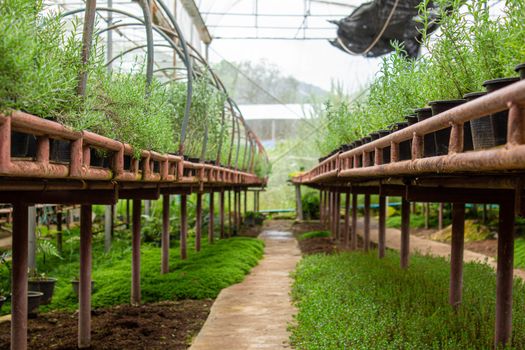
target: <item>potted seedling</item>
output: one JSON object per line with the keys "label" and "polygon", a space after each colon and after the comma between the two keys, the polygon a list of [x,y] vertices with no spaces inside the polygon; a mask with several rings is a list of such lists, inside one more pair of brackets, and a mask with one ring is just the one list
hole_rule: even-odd
{"label": "potted seedling", "polygon": [[5,291],[2,289],[0,289],[0,312],[2,306],[6,300],[5,294],[6,295]]}
{"label": "potted seedling", "polygon": [[[78,298],[79,294],[79,290],[80,282],[79,276],[77,274],[71,282],[73,291],[77,298]],[[91,283],[91,292],[93,293],[95,283],[96,282],[92,280]]]}
{"label": "potted seedling", "polygon": [[251,226],[262,225],[265,218],[264,214],[258,212],[248,211],[245,215],[245,221],[244,221],[246,225]]}
{"label": "potted seedling", "polygon": [[[0,255],[0,266],[5,265],[10,271],[10,267],[8,264],[8,259],[10,256],[10,252],[6,251]],[[6,291],[2,288],[0,288],[0,308],[6,300],[6,295],[7,295]]]}
{"label": "potted seedling", "polygon": [[32,269],[29,271],[28,286],[28,290],[41,292],[42,294],[40,301],[40,304],[45,305],[50,303],[54,292],[55,285],[57,280],[54,278],[49,277],[44,273],[38,273],[37,269]]}
{"label": "potted seedling", "polygon": [[[29,290],[42,292],[43,294],[40,300],[41,304],[50,304],[53,295],[56,282],[56,279],[48,276],[45,272],[39,272],[37,268],[29,269],[28,286]],[[62,259],[62,258],[55,245],[48,240],[39,238],[37,241],[37,253],[42,254],[42,263],[45,267],[48,257],[53,256]]]}

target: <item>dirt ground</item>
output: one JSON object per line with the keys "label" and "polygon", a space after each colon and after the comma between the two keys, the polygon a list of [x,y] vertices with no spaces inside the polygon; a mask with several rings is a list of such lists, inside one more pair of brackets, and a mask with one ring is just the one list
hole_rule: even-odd
{"label": "dirt ground", "polygon": [[[488,239],[484,240],[472,242],[465,242],[464,248],[471,251],[489,256],[495,258],[497,254],[497,239]],[[437,232],[437,229],[412,229],[411,234],[421,238],[430,239],[430,236],[436,232]],[[442,242],[446,244],[450,244],[450,242]]]}
{"label": "dirt ground", "polygon": [[[198,333],[208,316],[213,300],[181,300],[148,304],[137,307],[126,305],[94,310],[92,314],[92,349],[122,350],[157,349],[187,349],[193,337]],[[51,312],[29,320],[28,330],[29,342],[29,349],[41,350],[48,349],[77,349],[77,315],[64,312]],[[0,323],[0,349],[9,349],[10,339],[10,322]]]}

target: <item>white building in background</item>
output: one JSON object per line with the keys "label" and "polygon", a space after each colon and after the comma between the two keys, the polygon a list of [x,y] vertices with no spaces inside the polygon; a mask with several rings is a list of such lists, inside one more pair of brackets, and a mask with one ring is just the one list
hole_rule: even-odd
{"label": "white building in background", "polygon": [[301,136],[299,134],[306,119],[311,117],[313,108],[308,104],[288,104],[284,105],[278,104],[254,104],[250,105],[240,105],[239,107],[248,125],[258,136],[266,148],[273,148],[278,140],[291,139]]}

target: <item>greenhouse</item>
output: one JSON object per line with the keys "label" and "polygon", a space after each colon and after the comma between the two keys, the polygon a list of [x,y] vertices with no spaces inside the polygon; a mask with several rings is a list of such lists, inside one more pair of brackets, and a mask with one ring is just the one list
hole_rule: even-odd
{"label": "greenhouse", "polygon": [[0,349],[473,349],[525,349],[525,3],[521,0],[350,0],[236,1],[190,0],[0,0]]}

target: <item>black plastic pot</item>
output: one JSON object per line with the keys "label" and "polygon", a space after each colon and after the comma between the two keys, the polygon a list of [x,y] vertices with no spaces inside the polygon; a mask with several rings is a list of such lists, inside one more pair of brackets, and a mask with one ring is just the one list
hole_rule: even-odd
{"label": "black plastic pot", "polygon": [[[494,133],[495,142],[496,146],[505,144],[507,140],[508,110],[504,111],[493,114],[490,116]],[[489,93],[497,90],[514,83],[520,79],[516,77],[510,78],[505,78],[489,80],[484,82],[483,85],[487,91]]]}
{"label": "black plastic pot", "polygon": [[131,170],[132,165],[132,161],[133,157],[130,155],[124,155],[124,170],[131,171],[132,169]]}
{"label": "black plastic pot", "polygon": [[418,119],[416,115],[414,114],[410,115],[408,115],[403,118],[407,121],[407,122],[409,126],[417,123],[418,121]]}
{"label": "black plastic pot", "polygon": [[[423,141],[424,145],[424,149],[423,156],[426,157],[432,157],[436,155],[436,146],[435,133],[433,132],[428,134],[424,135]],[[415,110],[418,122],[420,122],[429,118],[432,117],[432,109],[427,107],[425,108],[421,108]]]}
{"label": "black plastic pot", "polygon": [[525,80],[525,63],[521,63],[523,64],[520,64],[515,67],[515,71],[518,72],[521,80]]}
{"label": "black plastic pot", "polygon": [[[399,161],[408,160],[412,159],[411,158],[411,140],[407,140],[399,143]],[[401,130],[409,126],[408,122],[400,122],[395,124],[393,132],[394,131],[396,131]]]}
{"label": "black plastic pot", "polygon": [[[78,299],[79,293],[79,283],[81,283],[77,280],[72,280],[71,282],[74,293],[77,297]],[[93,293],[95,281],[91,281],[91,292]]]}
{"label": "black plastic pot", "polygon": [[56,279],[52,278],[45,279],[28,279],[28,290],[38,291],[43,293],[40,300],[40,304],[43,305],[49,304],[51,301],[55,287]]}
{"label": "black plastic pot", "polygon": [[[495,136],[492,124],[492,120],[490,116],[485,116],[470,121],[470,126],[473,145],[473,149],[477,150],[490,148],[496,146]],[[486,94],[486,92],[472,92],[474,93],[469,93],[463,96],[467,101],[471,101],[476,99]]]}
{"label": "black plastic pot", "polygon": [[41,298],[43,295],[43,293],[38,291],[29,291],[27,292],[28,300],[28,317],[30,318],[34,318],[37,316],[38,312],[38,308],[41,303]]}
{"label": "black plastic pot", "polygon": [[50,147],[50,161],[57,162],[63,162],[68,163],[71,157],[70,142],[61,140],[51,140]]}
{"label": "black plastic pot", "polygon": [[22,133],[17,132],[13,131],[11,134],[11,148],[10,153],[11,157],[17,157],[21,158],[34,157],[36,156],[36,137],[33,135]]}
{"label": "black plastic pot", "polygon": [[[383,151],[383,160],[382,164],[386,164],[390,163],[390,157],[391,159],[390,152],[390,146],[386,146],[388,147],[383,148],[382,153]],[[380,138],[384,137],[390,134],[392,132],[389,130],[380,130],[376,132],[378,133]]]}
{"label": "black plastic pot", "polygon": [[104,165],[104,156],[101,152],[94,148],[90,148],[90,166],[93,167],[103,167]]}
{"label": "black plastic pot", "polygon": [[5,302],[6,300],[6,297],[2,296],[0,296],[0,311],[2,306]]}
{"label": "black plastic pot", "polygon": [[[448,150],[451,128],[452,127],[447,127],[449,128],[442,129],[435,132],[435,143],[436,155],[444,155],[448,154]],[[460,105],[466,102],[463,98],[458,100],[448,100],[434,101],[428,102],[432,110],[432,115],[434,116],[455,107]],[[464,134],[464,142],[466,146],[467,140],[468,135]],[[470,124],[468,127],[468,132],[470,135]],[[465,146],[463,150],[467,150]],[[471,135],[470,138],[471,141]]]}

